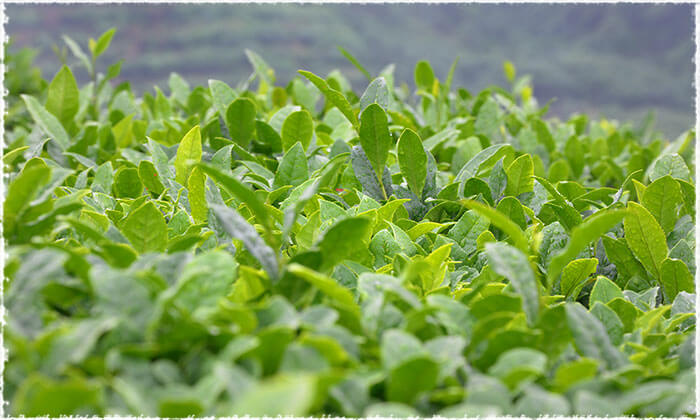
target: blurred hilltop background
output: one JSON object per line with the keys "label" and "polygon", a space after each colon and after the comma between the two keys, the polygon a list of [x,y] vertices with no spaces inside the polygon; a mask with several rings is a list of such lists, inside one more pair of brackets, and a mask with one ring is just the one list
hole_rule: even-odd
{"label": "blurred hilltop background", "polygon": [[278,82],[286,83],[300,67],[324,76],[335,67],[346,73],[357,93],[364,91],[367,81],[336,49],[340,45],[352,53],[375,76],[386,64],[396,63],[396,80],[413,86],[413,69],[417,60],[428,59],[442,80],[456,56],[460,56],[454,83],[474,92],[490,84],[505,84],[502,68],[503,60],[513,61],[519,73],[533,76],[534,92],[541,104],[556,97],[549,114],[564,118],[575,112],[640,123],[650,109],[656,112],[656,128],[673,137],[694,125],[693,57],[694,53],[692,5],[612,4],[537,5],[533,4],[369,4],[265,4],[149,5],[145,4],[75,5],[8,4],[5,11],[10,20],[5,29],[14,41],[10,51],[23,47],[37,48],[36,63],[41,67],[43,77],[50,80],[61,65],[51,45],[65,46],[59,35],[66,34],[85,47],[88,37],[95,37],[113,26],[118,31],[102,63],[111,63],[125,57],[120,79],[128,79],[137,91],[152,90],[154,84],[166,87],[170,72],[177,72],[192,84],[205,84],[210,77],[236,85],[252,72],[244,53],[245,47],[256,51],[275,69]]}

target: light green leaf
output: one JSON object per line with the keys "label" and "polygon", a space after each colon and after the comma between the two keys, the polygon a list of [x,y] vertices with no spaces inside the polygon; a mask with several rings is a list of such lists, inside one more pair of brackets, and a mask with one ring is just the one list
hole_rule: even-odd
{"label": "light green leaf", "polygon": [[668,255],[668,249],[666,243],[666,235],[661,227],[654,218],[651,213],[642,206],[634,202],[628,202],[627,213],[624,219],[625,237],[629,247],[637,258],[642,264],[652,275],[656,280],[660,279],[661,269],[661,265]]}
{"label": "light green leaf", "polygon": [[202,153],[201,134],[199,125],[196,125],[186,134],[180,142],[177,151],[176,157],[174,162],[174,166],[176,170],[176,180],[180,185],[185,185],[193,167],[195,165],[201,161]]}
{"label": "light green leaf", "polygon": [[[514,150],[512,146],[508,144],[495,144],[481,151],[463,166],[455,177],[455,182],[460,182],[464,183],[469,179],[475,177],[480,174],[480,172],[490,169],[503,157],[512,157]],[[463,185],[460,190],[463,191],[464,187]]]}
{"label": "light green leaf", "polygon": [[313,121],[311,116],[307,110],[301,110],[291,113],[284,121],[281,133],[282,147],[285,152],[292,148],[297,142],[301,143],[304,152],[309,147],[313,134]]}
{"label": "light green leaf", "polygon": [[233,89],[232,89],[224,82],[218,80],[210,79],[208,83],[209,88],[213,103],[220,116],[225,119],[226,115],[226,111],[231,103],[235,100],[237,96]]}
{"label": "light green leaf", "polygon": [[488,257],[489,265],[493,271],[509,280],[516,292],[522,296],[523,308],[528,320],[529,324],[532,325],[536,322],[539,312],[539,302],[540,298],[538,288],[539,286],[529,263],[527,256],[517,249],[504,243],[498,242],[485,243],[485,251]]}
{"label": "light green leaf", "polygon": [[370,104],[364,111],[361,116],[360,135],[360,143],[376,174],[378,179],[382,179],[382,175],[385,163],[393,143],[388,128],[388,123],[386,114],[379,104]]}
{"label": "light green leaf", "polygon": [[647,186],[642,196],[641,203],[656,219],[666,234],[668,234],[672,231],[679,216],[679,210],[683,203],[683,199],[679,183],[669,175],[666,175],[657,179]]}
{"label": "light green leaf", "polygon": [[625,217],[626,211],[621,209],[615,209],[613,210],[602,210],[590,216],[572,230],[569,242],[566,247],[551,260],[548,270],[547,277],[547,283],[550,288],[563,269],[565,265],[571,261],[592,242],[596,240],[607,232],[620,222]]}
{"label": "light green leaf", "polygon": [[328,86],[326,81],[310,72],[301,70],[298,72],[311,81],[324,95],[329,102],[338,108],[351,123],[357,131],[359,128],[359,122],[348,101],[342,93]]}
{"label": "light green leaf", "polygon": [[387,197],[391,195],[391,179],[387,170],[384,171],[384,175],[380,183],[373,168],[363,149],[359,146],[354,146],[351,152],[351,162],[353,173],[367,195],[378,201],[386,200]]}
{"label": "light green leaf", "polygon": [[669,175],[675,178],[687,181],[690,181],[690,171],[682,157],[680,155],[673,153],[675,154],[664,155],[650,167],[648,176],[650,181],[654,181],[664,176]]}
{"label": "light green leaf", "polygon": [[534,170],[532,158],[528,154],[524,154],[513,161],[506,171],[507,177],[507,187],[505,191],[505,195],[517,196],[523,193],[532,191],[534,187]]}
{"label": "light green leaf", "polygon": [[225,120],[232,140],[245,149],[250,144],[255,128],[256,108],[254,102],[247,98],[238,98],[231,103],[226,109]]}
{"label": "light green leaf", "polygon": [[10,184],[3,205],[3,224],[6,235],[13,231],[18,218],[22,212],[30,203],[41,189],[50,180],[51,170],[41,158],[33,158],[27,162],[22,170],[16,178]]}
{"label": "light green leaf", "polygon": [[615,311],[599,301],[589,302],[590,309],[590,313],[596,317],[604,326],[610,339],[612,344],[616,346],[622,343],[624,330],[624,325],[622,321]]}
{"label": "light green leaf", "polygon": [[418,197],[422,197],[422,192],[426,182],[427,170],[427,157],[420,138],[416,133],[409,129],[405,129],[402,133],[397,144],[398,160],[402,174],[412,192]]}
{"label": "light green leaf", "polygon": [[139,163],[138,169],[138,173],[142,183],[145,187],[149,193],[153,193],[159,195],[164,191],[164,187],[160,179],[157,171],[153,163],[146,160],[144,160]]}
{"label": "light green leaf", "polygon": [[488,373],[499,378],[512,389],[516,388],[522,381],[532,380],[541,375],[545,372],[547,360],[547,356],[540,351],[528,348],[515,348],[502,353],[495,364],[490,367]]}
{"label": "light green leaf", "polygon": [[370,83],[360,98],[360,110],[363,111],[368,106],[373,103],[376,103],[385,109],[388,108],[390,100],[390,93],[386,81],[383,77],[378,77]]}
{"label": "light green leaf", "polygon": [[498,211],[484,204],[471,200],[462,200],[461,203],[465,206],[475,211],[490,220],[491,224],[492,224],[500,229],[508,235],[515,246],[526,255],[529,253],[529,246],[528,241],[524,233],[519,226],[504,215]]}
{"label": "light green leaf", "polygon": [[563,269],[561,280],[561,293],[568,298],[576,300],[581,289],[584,285],[589,276],[595,272],[598,264],[598,260],[594,258],[588,258],[586,259],[579,259],[571,261]]}
{"label": "light green leaf", "polygon": [[413,404],[421,393],[432,390],[437,383],[440,365],[435,361],[425,356],[412,359],[396,367],[389,372],[389,376],[387,382],[386,398],[390,401],[403,402],[407,404]]}
{"label": "light green leaf", "polygon": [[48,87],[46,110],[55,116],[60,121],[64,128],[68,129],[80,106],[79,99],[79,90],[75,79],[70,69],[64,65],[55,76]]}
{"label": "light green leaf", "polygon": [[66,35],[61,36],[73,54],[76,56],[85,67],[88,73],[93,73],[94,69],[91,61],[76,42],[72,39]]}
{"label": "light green leaf", "polygon": [[168,239],[167,226],[162,213],[158,209],[152,201],[148,201],[129,214],[120,229],[124,235],[139,253],[154,252],[162,252],[166,247]]}
{"label": "light green leaf", "polygon": [[564,417],[570,414],[570,407],[566,398],[561,395],[550,392],[535,386],[529,386],[526,390],[523,396],[517,402],[513,408],[513,414],[526,417],[533,418],[539,416],[551,416]]}
{"label": "light green leaf", "polygon": [[113,37],[116,32],[116,28],[111,28],[102,34],[94,44],[90,43],[90,49],[92,54],[95,59],[104,53],[109,46]]}
{"label": "light green leaf", "polygon": [[70,138],[60,121],[37,101],[34,97],[27,95],[21,95],[27,107],[27,109],[34,120],[44,132],[47,135],[54,139],[61,149],[66,150],[70,145]]}
{"label": "light green leaf", "polygon": [[130,167],[121,167],[114,175],[114,179],[113,188],[115,197],[120,198],[137,198],[143,193],[143,185],[141,182],[137,169]]}
{"label": "light green leaf", "polygon": [[273,152],[280,152],[283,150],[282,145],[282,141],[279,133],[273,128],[268,124],[262,121],[256,120],[256,126],[257,140],[262,143],[270,147]]}
{"label": "light green leaf", "polygon": [[414,73],[414,77],[415,83],[417,88],[430,92],[432,91],[434,81],[435,77],[433,70],[429,62],[423,60],[418,62],[415,67]]}
{"label": "light green leaf", "polygon": [[207,221],[207,216],[208,212],[205,194],[205,184],[206,178],[200,167],[195,167],[191,172],[187,182],[188,194],[188,200],[190,205],[192,217],[195,223],[202,223]]}
{"label": "light green leaf", "polygon": [[[449,230],[448,237],[456,241],[468,254],[476,250],[477,246],[477,239],[483,232],[487,231],[490,224],[489,219],[473,210],[469,210],[463,214],[455,225]],[[423,223],[428,227],[437,224]]]}
{"label": "light green leaf", "polygon": [[360,316],[360,308],[356,302],[352,293],[346,288],[339,284],[333,279],[312,270],[299,264],[293,263],[286,268],[290,273],[308,282],[334,301],[342,305],[344,308],[349,310],[354,314]]}
{"label": "light green leaf", "polygon": [[617,348],[614,347],[603,324],[586,310],[583,306],[578,303],[568,303],[565,307],[568,326],[573,335],[576,348],[583,356],[598,360],[603,360],[609,369],[615,369],[624,365],[626,361],[624,357]]}
{"label": "light green leaf", "polygon": [[308,415],[314,401],[314,382],[312,377],[300,375],[292,376],[277,376],[259,383],[238,395],[231,409],[226,411],[226,415],[261,417],[290,416],[295,417],[303,417]]}
{"label": "light green leaf", "polygon": [[488,98],[479,109],[474,125],[475,133],[491,137],[495,135],[501,122],[501,111],[497,102],[491,98]]}
{"label": "light green leaf", "polygon": [[626,278],[630,278],[633,276],[646,277],[646,270],[634,256],[629,248],[625,239],[614,239],[608,236],[603,236],[602,239],[607,258],[615,265],[618,273],[618,277]]}
{"label": "light green leaf", "polygon": [[118,147],[123,148],[130,146],[133,140],[132,124],[133,114],[131,114],[125,117],[112,127],[112,133],[115,139],[115,141]]}
{"label": "light green leaf", "polygon": [[249,49],[245,49],[246,56],[253,67],[257,75],[268,85],[273,85],[275,80],[274,72],[272,68],[264,61],[262,57],[253,51]]}
{"label": "light green leaf", "polygon": [[217,204],[212,204],[211,208],[224,229],[232,238],[241,240],[249,251],[260,263],[271,279],[276,280],[279,276],[279,269],[277,256],[274,250],[268,246],[260,236],[256,229],[236,211],[223,205]]}
{"label": "light green leaf", "polygon": [[255,216],[266,229],[269,232],[272,227],[271,219],[268,210],[258,199],[253,191],[245,185],[233,177],[224,173],[218,169],[208,164],[200,164],[199,166],[205,174],[209,176],[231,194],[247,205]]}
{"label": "light green leaf", "polygon": [[10,406],[13,415],[20,416],[41,417],[39,416],[55,417],[72,414],[83,413],[97,413],[101,402],[101,389],[97,381],[89,381],[79,376],[58,380],[53,379],[38,372],[32,372],[21,384],[17,390]]}
{"label": "light green leaf", "polygon": [[609,279],[603,276],[598,276],[592,289],[589,298],[589,307],[592,307],[596,302],[600,302],[602,304],[606,304],[616,298],[623,298],[624,296],[619,286],[618,286]]}
{"label": "light green leaf", "polygon": [[274,182],[274,186],[278,188],[287,185],[298,186],[309,178],[309,173],[307,159],[304,152],[304,148],[300,142],[296,142],[292,147],[288,149],[281,161],[275,174]]}
{"label": "light green leaf", "polygon": [[323,267],[330,268],[347,258],[362,257],[368,253],[368,243],[372,225],[369,219],[362,217],[353,217],[344,219],[334,224],[325,234],[319,243],[320,248],[323,260]]}
{"label": "light green leaf", "polygon": [[354,56],[345,49],[338,45],[338,49],[348,61],[350,61],[368,80],[372,80],[371,74],[364,68]]}
{"label": "light green leaf", "polygon": [[694,284],[693,277],[685,263],[683,261],[676,259],[668,258],[661,264],[661,274],[660,281],[663,287],[666,298],[666,303],[671,303],[680,292],[694,293],[695,289]]}

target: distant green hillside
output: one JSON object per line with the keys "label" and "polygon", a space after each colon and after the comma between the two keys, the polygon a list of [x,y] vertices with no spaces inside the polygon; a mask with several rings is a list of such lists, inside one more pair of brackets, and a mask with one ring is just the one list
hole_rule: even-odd
{"label": "distant green hillside", "polygon": [[5,29],[15,40],[15,45],[40,48],[39,62],[47,79],[58,69],[59,61],[51,50],[52,44],[63,45],[59,35],[65,33],[81,43],[113,26],[119,29],[105,62],[125,57],[122,76],[140,90],[151,89],[154,84],[164,85],[172,70],[198,85],[213,77],[233,83],[246,79],[251,70],[243,52],[248,47],[263,56],[284,79],[300,68],[313,68],[322,73],[339,67],[348,75],[356,91],[362,91],[366,82],[336,48],[339,44],[353,53],[374,74],[388,64],[395,63],[397,80],[413,85],[413,63],[424,58],[431,62],[439,75],[444,76],[455,57],[460,57],[454,81],[474,92],[495,81],[502,81],[502,62],[510,59],[520,72],[533,75],[537,98],[544,100],[556,97],[551,113],[564,116],[574,111],[640,121],[649,109],[657,110],[657,127],[672,137],[693,123],[693,26],[691,5],[406,5],[242,5],[7,5],[6,12],[11,20]]}

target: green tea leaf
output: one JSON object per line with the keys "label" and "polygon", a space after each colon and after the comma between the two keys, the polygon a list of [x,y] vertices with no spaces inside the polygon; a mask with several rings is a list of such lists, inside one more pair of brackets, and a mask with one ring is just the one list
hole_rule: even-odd
{"label": "green tea leaf", "polygon": [[359,63],[356,58],[345,49],[339,46],[338,45],[338,49],[345,57],[349,61],[369,80],[372,80],[371,74]]}
{"label": "green tea leaf", "polygon": [[198,125],[189,130],[182,139],[179,144],[174,164],[176,171],[176,181],[182,185],[186,184],[193,167],[195,165],[201,161],[202,154],[201,133],[200,128]]}
{"label": "green tea leaf", "polygon": [[279,416],[297,416],[302,417],[308,415],[314,401],[314,382],[312,377],[299,375],[293,376],[282,376],[271,378],[245,390],[241,395],[237,397],[231,409],[225,412],[240,416],[270,417]]}
{"label": "green tea leaf", "polygon": [[195,167],[191,172],[187,182],[188,194],[188,199],[191,209],[191,213],[192,217],[196,223],[202,223],[207,221],[207,216],[208,212],[205,194],[205,184],[206,178],[200,167]]}
{"label": "green tea leaf", "polygon": [[481,151],[462,167],[455,178],[455,182],[465,182],[469,179],[477,176],[482,170],[486,170],[492,168],[499,160],[505,156],[512,156],[513,152],[513,146],[506,144],[497,144],[488,147]]}
{"label": "green tea leaf", "polygon": [[59,119],[52,114],[37,101],[34,97],[27,95],[21,95],[29,113],[45,134],[51,137],[61,149],[66,150],[70,145],[70,138],[61,123]]}
{"label": "green tea leaf", "polygon": [[666,258],[661,265],[660,277],[660,281],[663,287],[666,298],[666,302],[673,302],[678,293],[683,292],[694,293],[695,290],[693,278],[685,263],[680,260],[671,258]]}
{"label": "green tea leaf", "polygon": [[622,289],[609,279],[603,276],[598,276],[595,282],[589,298],[589,306],[592,307],[596,302],[600,302],[602,304],[606,304],[616,298],[622,298],[623,296]]}
{"label": "green tea leaf", "polygon": [[372,80],[360,98],[360,109],[362,113],[371,103],[376,103],[386,110],[389,106],[391,93],[389,91],[386,81],[383,77],[379,77],[373,80]]}
{"label": "green tea leaf", "polygon": [[663,156],[652,166],[650,168],[648,176],[649,180],[653,182],[662,177],[669,175],[675,178],[683,180],[690,180],[690,171],[682,157],[675,153]]}
{"label": "green tea leaf", "polygon": [[225,120],[232,140],[245,149],[251,142],[255,128],[256,106],[249,98],[238,98],[231,103],[226,109]]}
{"label": "green tea leaf", "polygon": [[75,79],[70,69],[64,65],[55,76],[49,85],[46,106],[46,110],[55,116],[67,130],[80,107],[79,98],[79,90]]}
{"label": "green tea leaf", "polygon": [[660,279],[661,275],[661,265],[668,255],[668,249],[666,243],[666,237],[662,229],[650,212],[640,205],[633,202],[629,202],[624,220],[625,235],[628,246],[642,264],[656,279]]}
{"label": "green tea leaf", "polygon": [[118,170],[114,176],[113,188],[115,197],[120,198],[136,198],[142,195],[143,187],[137,168],[123,167]]}
{"label": "green tea leaf", "polygon": [[348,120],[354,126],[356,130],[359,130],[359,122],[348,101],[343,94],[328,86],[326,81],[310,72],[301,70],[298,72],[311,81],[324,95],[328,101],[339,109]]}
{"label": "green tea leaf", "polygon": [[282,141],[280,136],[275,129],[268,124],[262,121],[256,120],[256,126],[257,140],[262,143],[267,145],[271,148],[273,152],[280,152],[283,150],[282,145]]}
{"label": "green tea leaf", "polygon": [[615,369],[624,365],[626,361],[623,355],[612,344],[605,328],[601,322],[587,311],[583,306],[577,303],[569,303],[565,306],[568,325],[574,337],[574,341],[576,348],[583,356],[598,360],[603,360],[609,369]]}
{"label": "green tea leaf", "polygon": [[[359,254],[366,254],[370,231],[372,225],[369,219],[362,217],[354,217],[341,220],[334,225],[328,230],[319,243],[319,247],[322,255],[324,267],[331,267],[347,258],[357,258]],[[341,242],[343,246],[338,246]]]}
{"label": "green tea leaf", "polygon": [[142,183],[148,192],[155,193],[153,194],[159,195],[163,192],[165,188],[160,180],[158,172],[152,162],[144,160],[139,163],[138,170],[138,174]]}
{"label": "green tea leaf", "polygon": [[298,142],[302,145],[304,151],[309,147],[313,134],[313,123],[312,118],[308,111],[304,110],[291,113],[284,121],[282,128],[281,141],[282,139],[282,147],[285,152],[289,150]]}
{"label": "green tea leaf", "polygon": [[226,112],[230,105],[237,97],[236,93],[224,82],[217,80],[210,79],[208,82],[210,92],[215,107],[221,118],[226,118]]}
{"label": "green tea leaf", "polygon": [[99,37],[94,46],[90,48],[92,54],[95,59],[104,53],[109,46],[113,37],[116,32],[116,28],[111,28],[105,32]]}
{"label": "green tea leaf", "polygon": [[160,212],[152,201],[148,201],[128,215],[120,229],[124,235],[139,253],[154,252],[161,252],[165,249],[168,239],[167,228],[165,220],[162,213]]}
{"label": "green tea leaf", "polygon": [[478,202],[470,200],[462,200],[461,203],[465,206],[473,210],[490,220],[492,224],[500,229],[508,235],[515,246],[521,251],[527,255],[529,252],[529,246],[528,241],[520,227],[500,212],[488,206]]}
{"label": "green tea leaf", "polygon": [[35,197],[42,187],[49,182],[51,171],[42,158],[33,158],[27,162],[22,170],[14,180],[9,185],[7,194],[4,201],[3,214],[3,226],[7,235],[14,230],[14,226],[23,211]]}
{"label": "green tea leaf", "polygon": [[245,245],[249,252],[256,258],[263,268],[274,281],[279,278],[279,269],[277,256],[273,249],[268,246],[253,226],[247,221],[236,211],[228,207],[218,204],[212,204],[211,208],[221,224],[223,228],[232,238],[241,240]]}
{"label": "green tea leaf", "polygon": [[423,189],[425,185],[427,173],[427,159],[425,150],[423,148],[420,138],[416,133],[409,129],[405,129],[402,133],[397,144],[398,160],[402,174],[410,189],[416,196],[421,197]]}
{"label": "green tea leaf", "polygon": [[382,182],[380,182],[369,160],[360,146],[355,146],[351,152],[351,163],[353,172],[366,194],[378,201],[384,201],[391,193],[390,186],[391,179],[387,170],[384,171]]}
{"label": "green tea leaf", "polygon": [[505,191],[505,195],[517,196],[523,193],[532,191],[534,187],[534,181],[533,177],[534,173],[532,158],[526,154],[519,157],[510,165],[506,171],[507,175],[507,187]]}
{"label": "green tea leaf", "polygon": [[408,361],[392,369],[389,374],[386,397],[390,401],[403,402],[407,404],[413,403],[421,393],[432,390],[435,386],[437,382],[439,371],[439,364],[433,360],[427,357],[419,357]]}
{"label": "green tea leaf", "polygon": [[332,279],[298,264],[293,263],[288,266],[288,271],[294,275],[307,281],[330,298],[340,304],[345,308],[350,310],[356,315],[360,316],[360,308],[355,301],[352,293]]}
{"label": "green tea leaf", "polygon": [[264,61],[262,57],[253,51],[249,49],[245,49],[246,56],[253,67],[256,73],[266,84],[271,85],[275,82],[274,70]]}
{"label": "green tea leaf", "polygon": [[382,108],[376,104],[371,104],[362,113],[360,129],[360,143],[376,174],[378,179],[381,179],[385,163],[393,143],[388,128],[388,123],[386,114]]}
{"label": "green tea leaf", "polygon": [[292,147],[288,149],[281,161],[274,178],[274,185],[277,187],[288,185],[297,186],[308,179],[309,177],[308,165],[306,156],[304,152],[304,148],[301,143],[297,142]]}
{"label": "green tea leaf", "polygon": [[538,288],[539,287],[526,255],[519,250],[506,244],[498,242],[485,243],[485,251],[488,257],[490,267],[496,273],[505,277],[509,280],[513,287],[522,297],[523,307],[529,323],[531,325],[535,323],[539,314],[540,298]]}
{"label": "green tea leaf", "polygon": [[655,218],[666,234],[672,231],[679,216],[678,212],[683,203],[683,200],[679,183],[669,175],[667,175],[657,179],[647,186],[641,199],[641,203]]}
{"label": "green tea leaf", "polygon": [[245,185],[236,179],[224,173],[218,169],[208,164],[200,164],[199,166],[204,173],[209,176],[215,181],[222,186],[230,193],[246,204],[255,215],[255,216],[268,231],[272,228],[272,223],[266,207],[258,199],[253,191]]}
{"label": "green tea leaf", "polygon": [[79,377],[61,380],[55,380],[37,372],[26,378],[18,390],[12,402],[13,414],[31,416],[58,416],[68,414],[88,413],[99,414],[101,389],[98,384]]}
{"label": "green tea leaf", "polygon": [[419,61],[416,65],[414,72],[414,77],[416,86],[418,89],[422,89],[426,91],[431,92],[435,78],[433,70],[429,63],[426,61]]}
{"label": "green tea leaf", "polygon": [[576,300],[581,289],[585,284],[591,274],[595,273],[598,264],[598,260],[594,258],[587,258],[585,259],[578,259],[570,262],[563,268],[561,279],[561,293],[568,298]]}
{"label": "green tea leaf", "polygon": [[602,210],[590,216],[572,230],[569,241],[565,248],[552,259],[549,266],[547,276],[547,283],[550,288],[566,264],[573,260],[591,242],[596,240],[622,221],[626,214],[625,210],[616,210]]}

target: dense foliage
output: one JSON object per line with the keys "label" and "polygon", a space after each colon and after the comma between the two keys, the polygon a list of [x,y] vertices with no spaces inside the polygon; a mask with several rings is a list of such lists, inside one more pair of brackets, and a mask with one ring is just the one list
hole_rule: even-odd
{"label": "dense foliage", "polygon": [[128,83],[113,86],[119,63],[101,72],[100,58],[114,34],[110,31],[84,49],[70,40],[68,46],[93,80],[79,88],[69,67],[61,68],[50,83],[16,80],[14,86],[38,86],[39,92],[21,95],[22,109],[6,122],[4,167],[7,174],[3,226],[7,252],[4,303],[8,311],[4,337],[9,356],[3,376],[11,415],[110,414],[161,416],[214,415],[388,415],[565,414],[677,416],[694,412],[695,244],[694,131],[669,142],[653,131],[577,115],[566,121],[545,118],[547,107],[538,106],[528,81],[506,62],[507,89],[493,86],[477,94],[450,86],[455,65],[441,82],[425,60],[415,66],[416,93],[396,88],[391,67],[375,78],[347,54],[368,79],[359,98],[339,71],[322,78],[304,70],[286,86],[275,86],[274,72],[259,55],[246,51],[254,73],[235,89],[216,79],[195,88],[173,73],[168,90],[134,96]]}

